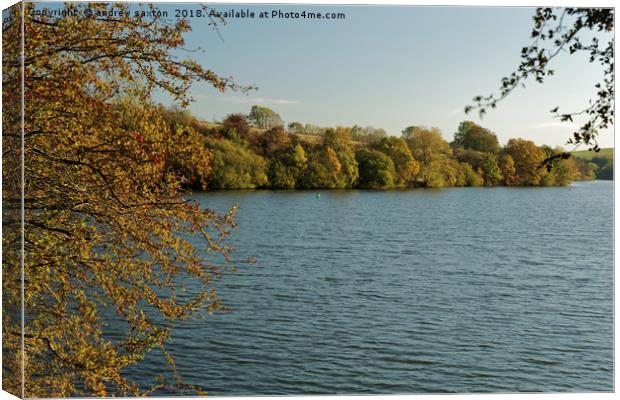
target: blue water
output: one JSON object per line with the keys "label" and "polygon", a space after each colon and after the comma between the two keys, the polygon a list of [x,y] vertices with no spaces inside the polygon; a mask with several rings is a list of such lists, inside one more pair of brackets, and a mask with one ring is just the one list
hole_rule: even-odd
{"label": "blue water", "polygon": [[[436,190],[370,191],[321,191],[320,199],[311,191],[239,191],[194,193],[193,198],[221,213],[234,204],[239,204],[238,224],[229,241],[235,246],[234,260],[256,257],[256,265],[240,264],[238,272],[226,274],[217,284],[218,292],[231,312],[191,320],[178,324],[169,347],[186,382],[202,385],[213,395],[241,395],[478,392],[530,392],[613,391],[613,224],[612,181],[578,182],[567,188],[459,188]],[[131,371],[131,378],[147,383],[165,368],[154,353]]]}

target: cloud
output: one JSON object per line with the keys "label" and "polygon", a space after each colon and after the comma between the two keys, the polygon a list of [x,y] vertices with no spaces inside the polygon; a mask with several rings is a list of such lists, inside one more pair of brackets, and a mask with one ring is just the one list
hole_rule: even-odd
{"label": "cloud", "polygon": [[282,99],[266,98],[260,97],[256,98],[248,97],[234,96],[236,97],[227,97],[226,99],[236,103],[249,104],[264,104],[287,105],[293,105],[300,104],[300,102],[293,100]]}
{"label": "cloud", "polygon": [[575,123],[569,122],[555,121],[551,121],[549,122],[545,122],[536,124],[531,127],[534,128],[558,128],[573,129],[577,126]]}

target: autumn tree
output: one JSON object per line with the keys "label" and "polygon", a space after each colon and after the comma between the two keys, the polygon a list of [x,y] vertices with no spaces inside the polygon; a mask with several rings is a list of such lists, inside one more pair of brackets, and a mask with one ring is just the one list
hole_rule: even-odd
{"label": "autumn tree", "polygon": [[291,189],[300,186],[300,180],[305,170],[307,162],[306,152],[300,144],[296,144],[294,148],[279,153],[271,158],[268,175],[269,177],[269,187],[277,189]]}
{"label": "autumn tree", "polygon": [[433,157],[441,155],[446,156],[452,155],[452,150],[447,142],[443,138],[441,132],[438,128],[432,128],[428,129],[423,127],[415,127],[414,133],[410,134],[403,134],[403,135],[415,159],[423,163],[430,163],[433,159]]}
{"label": "autumn tree", "polygon": [[420,169],[420,165],[414,158],[404,139],[395,137],[384,137],[374,144],[373,148],[387,155],[393,161],[395,170],[394,180],[396,185],[401,186],[408,186],[414,183],[415,178]]}
{"label": "autumn tree", "polygon": [[449,143],[444,140],[439,129],[435,128],[428,129],[423,127],[410,127],[403,131],[403,137],[409,147],[414,158],[418,161],[420,165],[416,180],[419,184],[429,187],[438,187],[451,186],[456,183],[456,171],[454,161],[456,160],[451,160],[453,154]]}
{"label": "autumn tree", "polygon": [[506,155],[509,155],[514,162],[515,178],[511,183],[518,186],[535,186],[540,184],[543,177],[547,172],[544,166],[543,162],[546,158],[544,151],[535,145],[532,141],[521,139],[510,139],[503,150]]}
{"label": "autumn tree", "polygon": [[293,142],[291,135],[280,125],[279,125],[269,129],[259,136],[255,142],[255,151],[263,155],[272,155],[277,153],[292,150]]}
{"label": "autumn tree", "polygon": [[569,185],[574,179],[580,179],[580,172],[578,168],[577,162],[574,157],[568,156],[564,149],[560,147],[552,148],[543,144],[540,148],[544,153],[547,160],[551,161],[544,164],[548,173],[541,178],[541,186],[564,186]]}
{"label": "autumn tree", "polygon": [[416,132],[423,130],[424,130],[424,128],[419,126],[409,126],[404,129],[403,129],[401,133],[403,139],[408,140],[412,138]]}
{"label": "autumn tree", "polygon": [[25,397],[21,387],[24,356],[21,345],[22,321],[21,289],[22,285],[21,267],[22,243],[21,239],[22,223],[21,208],[23,201],[21,195],[22,189],[21,162],[23,138],[21,134],[21,98],[23,93],[21,89],[21,66],[22,58],[20,38],[21,24],[15,21],[17,9],[9,12],[13,20],[3,20],[2,64],[3,68],[2,119],[2,389],[17,396]]}
{"label": "autumn tree", "polygon": [[[178,58],[176,50],[184,46],[183,34],[191,28],[186,20],[165,21],[124,12],[141,5],[69,3],[63,7],[78,11],[61,18],[31,13],[34,3],[23,3],[13,7],[3,30],[3,99],[16,99],[21,93],[20,71],[23,66],[25,102],[23,137],[18,122],[10,113],[3,115],[6,159],[19,160],[19,147],[9,145],[24,140],[24,200],[16,190],[2,191],[6,216],[23,205],[25,211],[23,225],[25,256],[23,264],[25,327],[14,317],[19,314],[22,302],[19,252],[6,252],[3,261],[3,344],[6,356],[3,372],[3,388],[21,397],[66,397],[73,396],[142,395],[158,388],[141,387],[126,378],[124,368],[140,361],[152,348],[161,348],[172,367],[173,375],[179,378],[165,345],[172,325],[198,312],[213,312],[221,306],[213,281],[220,276],[229,251],[223,240],[233,225],[234,209],[222,216],[186,199],[181,190],[185,178],[179,175],[169,160],[191,158],[200,174],[208,174],[213,155],[203,146],[196,146],[195,135],[190,129],[171,129],[150,97],[154,89],[163,90],[183,106],[191,100],[187,92],[193,81],[205,81],[220,90],[235,88],[234,83],[188,59]],[[21,220],[7,217],[3,221],[3,247],[10,250],[20,243]],[[106,315],[114,315],[127,330],[124,336],[113,338],[106,334]],[[21,59],[20,20],[27,35]],[[116,14],[85,14],[86,7],[93,11],[116,10]],[[3,169],[3,181],[11,181],[11,169]],[[177,390],[192,389],[176,380]],[[197,290],[184,294],[184,285],[190,285]],[[24,392],[21,392],[21,369],[23,365]],[[22,334],[25,352],[20,348]]]}
{"label": "autumn tree", "polygon": [[267,161],[262,157],[254,152],[249,148],[225,139],[214,139],[210,138],[205,141],[206,146],[211,150],[212,156],[212,173],[209,182],[210,187],[216,189],[252,189],[264,186],[268,183],[267,174]]}
{"label": "autumn tree", "polygon": [[[166,166],[166,170],[176,174],[181,180],[181,185],[185,188],[189,188],[202,190],[207,189],[207,183],[211,173],[209,157],[205,157],[204,144],[204,135],[199,132],[200,128],[200,123],[188,110],[175,107],[166,108],[160,105],[155,112],[161,117],[175,137],[175,143],[170,143],[168,149],[162,159]],[[137,137],[139,141],[143,141],[144,137],[141,134]]]}
{"label": "autumn tree", "polygon": [[301,183],[304,188],[318,188],[327,189],[339,187],[339,176],[342,170],[342,166],[335,151],[329,147],[325,147],[313,152],[308,155],[307,165],[301,178]]}
{"label": "autumn tree", "polygon": [[230,132],[232,131],[241,138],[247,141],[251,140],[253,135],[252,135],[250,123],[247,117],[243,114],[237,113],[228,115],[222,122],[222,129],[226,132]]}
{"label": "autumn tree", "polygon": [[483,173],[484,183],[485,186],[495,186],[501,183],[503,176],[501,168],[499,164],[497,155],[490,153],[486,153],[483,158],[480,167],[481,172]]}
{"label": "autumn tree", "polygon": [[454,149],[453,153],[456,158],[459,162],[467,163],[476,169],[481,168],[488,153],[481,152],[481,151],[474,150],[468,149],[458,148]]}
{"label": "autumn tree", "polygon": [[460,123],[458,128],[454,135],[453,147],[489,153],[497,153],[499,150],[499,143],[496,135],[487,129],[480,126],[471,121],[464,121]]}
{"label": "autumn tree", "polygon": [[498,163],[498,159],[496,154],[461,148],[454,149],[454,154],[458,161],[464,163],[470,164],[475,171],[480,171],[484,178],[484,182],[486,186],[494,186],[502,181],[502,175]]}
{"label": "autumn tree", "polygon": [[[335,176],[335,187],[340,188],[349,188],[354,187],[357,182],[359,174],[357,162],[352,148],[351,139],[351,132],[350,128],[338,127],[335,129],[327,129],[324,134],[323,141],[323,146],[327,154],[331,164],[335,165],[339,165],[338,172]],[[332,151],[338,162],[331,161],[332,153]]]}
{"label": "autumn tree", "polygon": [[279,114],[267,107],[259,106],[254,104],[251,109],[250,113],[248,117],[250,121],[254,124],[254,126],[260,129],[269,129],[278,126],[283,125],[283,122]]}
{"label": "autumn tree", "polygon": [[590,161],[578,158],[574,158],[574,163],[577,170],[577,175],[580,180],[593,180],[597,178],[596,173],[598,169],[598,165]]}
{"label": "autumn tree", "polygon": [[504,183],[509,186],[513,186],[517,181],[515,165],[514,159],[508,154],[501,154],[498,161],[499,168],[500,168]]}
{"label": "autumn tree", "polygon": [[163,105],[159,105],[159,113],[170,126],[171,129],[174,130],[181,128],[191,127],[197,123],[196,119],[188,109],[180,108],[177,104],[170,107],[164,107]]}
{"label": "autumn tree", "polygon": [[337,151],[351,151],[351,141],[352,137],[350,128],[338,127],[334,129],[327,129],[324,134],[323,139],[323,145],[331,148]]}
{"label": "autumn tree", "polygon": [[484,183],[484,179],[481,174],[481,173],[476,171],[470,164],[466,163],[462,163],[457,166],[456,171],[456,186],[468,186],[475,187],[480,186]]}

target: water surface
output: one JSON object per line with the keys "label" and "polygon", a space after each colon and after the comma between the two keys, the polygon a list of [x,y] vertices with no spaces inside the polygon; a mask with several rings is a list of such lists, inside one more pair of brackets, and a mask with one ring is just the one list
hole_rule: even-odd
{"label": "water surface", "polygon": [[[613,233],[612,182],[579,182],[567,188],[457,188],[437,190],[363,191],[313,191],[238,191],[195,193],[192,198],[221,212],[238,203],[238,227],[231,236],[237,260],[255,256],[256,265],[244,265],[218,282],[218,292],[233,312],[179,323],[170,346],[186,382],[204,385],[211,395],[360,394],[463,392],[613,391]],[[149,357],[131,374],[144,382],[162,370],[162,364]]]}

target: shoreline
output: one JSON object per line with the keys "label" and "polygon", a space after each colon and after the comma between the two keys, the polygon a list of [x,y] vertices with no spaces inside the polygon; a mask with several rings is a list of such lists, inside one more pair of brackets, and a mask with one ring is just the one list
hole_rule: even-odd
{"label": "shoreline", "polygon": [[258,192],[260,191],[267,192],[332,192],[354,191],[381,192],[389,192],[396,191],[400,192],[411,191],[431,191],[435,192],[450,189],[498,189],[502,188],[513,189],[547,189],[556,188],[554,189],[570,188],[576,183],[599,182],[612,182],[614,180],[598,179],[592,180],[571,181],[571,184],[563,186],[542,186],[538,185],[522,186],[509,186],[505,185],[499,186],[457,186],[435,187],[404,187],[383,189],[354,187],[355,188],[246,188],[224,189],[190,190],[186,193],[190,194],[201,193],[226,192]]}

